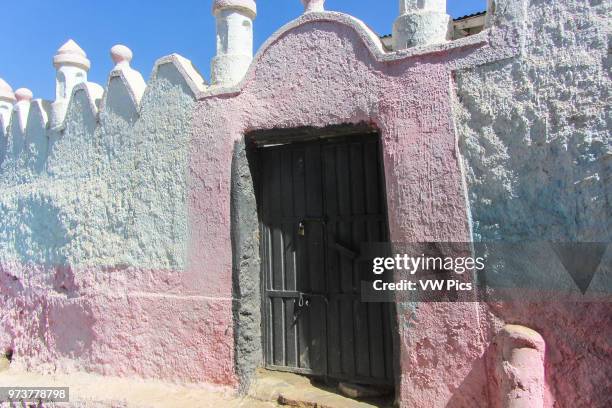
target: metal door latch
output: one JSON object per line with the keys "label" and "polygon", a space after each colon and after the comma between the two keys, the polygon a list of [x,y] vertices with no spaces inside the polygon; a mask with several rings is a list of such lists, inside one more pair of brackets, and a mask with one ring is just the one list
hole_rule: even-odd
{"label": "metal door latch", "polygon": [[310,300],[306,294],[300,292],[299,297],[297,300],[297,308],[294,309],[294,324],[296,323],[304,309],[309,307],[310,305]]}
{"label": "metal door latch", "polygon": [[310,303],[310,300],[308,296],[303,293],[300,293],[298,303],[298,305],[300,308],[305,307],[309,307]]}

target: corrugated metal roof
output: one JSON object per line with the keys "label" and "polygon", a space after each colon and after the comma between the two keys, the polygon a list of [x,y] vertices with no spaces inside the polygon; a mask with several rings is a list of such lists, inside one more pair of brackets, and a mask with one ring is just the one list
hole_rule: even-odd
{"label": "corrugated metal roof", "polygon": [[453,21],[458,21],[470,18],[475,17],[486,15],[486,10],[484,11],[478,12],[463,16],[456,18],[453,19]]}
{"label": "corrugated metal roof", "polygon": [[[453,19],[453,21],[459,21],[464,20],[470,18],[486,15],[486,10],[484,11],[478,12],[463,16],[456,18]],[[392,37],[392,34],[388,34],[380,36],[381,39],[388,38]]]}

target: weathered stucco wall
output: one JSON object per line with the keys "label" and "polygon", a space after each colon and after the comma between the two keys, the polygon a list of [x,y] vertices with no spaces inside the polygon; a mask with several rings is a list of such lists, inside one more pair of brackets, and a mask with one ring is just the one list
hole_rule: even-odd
{"label": "weathered stucco wall", "polygon": [[[610,45],[612,4],[605,1],[534,1],[525,5],[525,34],[522,53],[515,57],[458,72],[456,76],[457,97],[455,108],[460,149],[464,159],[474,238],[483,241],[611,242],[612,234],[610,167],[612,158],[610,105],[611,73]],[[609,379],[611,375],[612,347],[608,339],[612,338],[612,307],[608,303],[561,302],[491,304],[490,318],[497,330],[502,322],[522,324],[538,331],[547,343],[545,360],[547,391],[547,406],[606,406],[609,402]],[[595,291],[605,287],[603,274],[610,273],[609,268],[601,268],[591,287]],[[601,264],[610,265],[612,254],[608,253]]]}
{"label": "weathered stucco wall", "polygon": [[458,127],[461,148],[464,155],[476,238],[487,240],[502,238],[506,240],[539,239],[582,241],[609,241],[612,236],[610,213],[611,190],[606,179],[610,173],[610,75],[612,67],[609,52],[611,30],[609,21],[612,5],[604,1],[531,1],[528,7],[524,53],[520,56],[460,72],[457,76],[458,98]]}
{"label": "weathered stucco wall", "polygon": [[[192,224],[192,246],[214,245],[214,251],[201,251],[200,264],[209,265],[212,254],[230,254],[230,239],[234,241],[236,279],[237,309],[248,307],[247,324],[237,327],[237,369],[243,380],[261,362],[258,291],[248,274],[257,271],[257,225],[243,226],[244,219],[256,220],[250,176],[244,156],[245,135],[254,130],[298,128],[304,126],[324,128],[330,125],[368,123],[380,129],[383,149],[391,238],[395,241],[464,241],[469,239],[467,211],[451,110],[451,75],[454,68],[490,60],[498,55],[485,36],[455,45],[450,51],[447,46],[422,50],[420,56],[407,53],[387,58],[382,52],[377,38],[357,20],[335,13],[310,13],[286,26],[263,46],[242,83],[237,88],[211,90],[203,94],[194,114],[191,170],[202,183],[191,188],[191,214],[202,213],[201,208],[210,209]],[[399,305],[399,359],[401,373],[398,382],[401,401],[406,406],[421,406],[424,400],[439,407],[452,402],[457,406],[468,403],[486,404],[486,376],[483,356],[486,346],[480,331],[479,306],[475,303],[444,305]],[[220,198],[229,197],[233,188],[238,207],[234,208],[233,235],[229,234],[231,207]],[[229,272],[220,270],[215,279],[219,284],[230,279]],[[205,239],[211,234],[219,238],[212,243]]]}
{"label": "weathered stucco wall", "polygon": [[132,375],[224,384],[233,384],[231,338],[224,341],[231,330],[231,300],[207,297],[189,272],[187,195],[190,124],[196,97],[183,72],[191,70],[189,62],[176,56],[159,61],[140,101],[133,97],[139,94],[123,76],[112,75],[103,100],[92,100],[89,84],[74,92],[62,129],[47,129],[35,110],[31,109],[25,138],[13,123],[8,139],[8,145],[37,145],[38,149],[11,149],[3,164],[0,201],[0,308],[5,311],[0,324],[0,349],[14,350],[14,363],[38,370],[87,370],[112,375]]}
{"label": "weathered stucco wall", "polygon": [[[14,363],[35,370],[86,370],[112,375],[132,375],[237,386],[246,385],[255,368],[261,364],[258,223],[245,137],[250,131],[365,123],[380,130],[391,239],[397,242],[492,240],[610,241],[609,44],[609,5],[604,1],[490,0],[489,28],[482,33],[449,43],[385,52],[377,36],[360,21],[339,13],[309,12],[281,29],[261,48],[240,85],[207,87],[189,62],[175,55],[158,61],[147,87],[140,92],[132,77],[114,69],[103,96],[93,83],[77,86],[61,128],[48,128],[49,104],[41,101],[19,102],[6,137],[0,132],[0,310],[0,352],[12,350]],[[536,329],[544,339],[526,353],[536,354],[535,367],[544,353],[546,406],[604,406],[610,376],[610,303],[489,304],[453,303],[397,304],[398,396],[402,407],[477,407],[500,403],[491,357],[502,328],[508,323]]]}

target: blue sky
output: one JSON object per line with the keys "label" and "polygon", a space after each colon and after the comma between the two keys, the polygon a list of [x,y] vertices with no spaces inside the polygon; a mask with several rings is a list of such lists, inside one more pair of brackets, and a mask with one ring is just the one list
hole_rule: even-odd
{"label": "blue sky", "polygon": [[[175,52],[193,61],[195,65],[208,79],[210,59],[215,55],[215,36],[214,19],[210,12],[212,0],[146,1],[136,0],[21,0],[6,2],[2,5],[3,37],[0,58],[0,77],[6,80],[13,88],[26,87],[32,90],[35,98],[53,99],[54,95],[54,84],[55,72],[51,61],[56,49],[71,37],[86,51],[92,64],[88,80],[104,85],[112,65],[109,55],[110,48],[117,43],[126,44],[134,53],[133,67],[139,70],[147,80],[156,59]],[[398,0],[326,0],[326,9],[351,14],[359,18],[380,34],[388,34],[398,11]],[[259,16],[255,22],[255,44],[256,50],[274,32],[284,24],[300,15],[303,9],[299,0],[257,0]],[[485,10],[487,0],[448,0],[448,11],[454,17]]]}

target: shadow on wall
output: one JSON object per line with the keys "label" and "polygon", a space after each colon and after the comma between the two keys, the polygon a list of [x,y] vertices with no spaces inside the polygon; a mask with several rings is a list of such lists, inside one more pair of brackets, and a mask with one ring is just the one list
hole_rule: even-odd
{"label": "shadow on wall", "polygon": [[57,352],[63,355],[71,357],[79,357],[88,352],[91,348],[94,336],[93,330],[94,318],[89,306],[84,300],[79,299],[66,303],[64,302],[53,305],[52,299],[49,309],[48,322],[51,335],[51,340],[55,343]]}
{"label": "shadow on wall", "polygon": [[50,198],[40,197],[29,197],[18,202],[18,209],[21,214],[21,227],[14,230],[15,251],[21,262],[34,262],[47,266],[56,266],[65,264],[66,258],[62,250],[70,241],[70,234],[62,220],[62,215],[59,208],[53,205]]}
{"label": "shadow on wall", "polygon": [[466,407],[477,408],[479,407],[486,408],[490,407],[488,403],[489,399],[485,388],[481,386],[488,383],[486,368],[486,356],[493,352],[493,348],[490,344],[487,350],[479,359],[474,361],[469,372],[464,378],[462,382],[452,394],[451,398],[445,408],[459,408]]}

